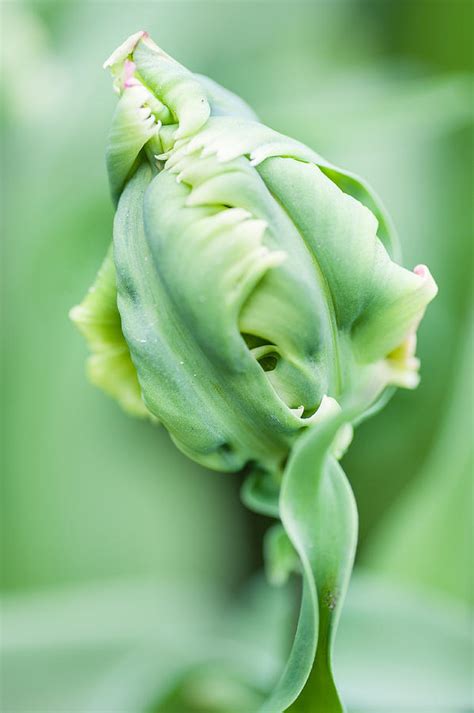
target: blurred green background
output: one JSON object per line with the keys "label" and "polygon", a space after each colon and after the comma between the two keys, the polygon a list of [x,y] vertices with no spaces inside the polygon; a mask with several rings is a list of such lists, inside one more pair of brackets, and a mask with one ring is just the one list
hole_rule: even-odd
{"label": "blurred green background", "polygon": [[231,711],[250,713],[279,671],[290,637],[297,593],[292,586],[274,591],[261,582],[261,537],[268,523],[246,511],[239,501],[240,477],[205,471],[177,452],[164,431],[129,418],[110,400],[87,383],[84,371],[85,345],[68,320],[67,311],[83,297],[110,242],[113,213],[105,175],[104,146],[115,99],[101,63],[128,34],[145,28],[166,51],[195,71],[207,74],[247,100],[266,123],[309,144],[326,158],[366,177],[385,201],[399,232],[407,267],[427,262],[441,289],[418,332],[423,381],[416,393],[399,391],[383,412],[361,426],[343,464],[356,493],[360,514],[358,568],[339,635],[337,665],[350,712],[469,711],[469,605],[472,601],[472,401],[472,245],[473,5],[468,0],[184,1],[128,2],[20,1],[1,4],[2,75],[1,84],[3,275],[3,456],[2,571],[3,607],[2,697],[5,711],[123,713],[142,710],[185,711]]}

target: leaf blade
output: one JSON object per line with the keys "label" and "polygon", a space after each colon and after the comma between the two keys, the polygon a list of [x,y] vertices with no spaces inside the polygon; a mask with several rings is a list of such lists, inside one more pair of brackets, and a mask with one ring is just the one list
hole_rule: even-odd
{"label": "leaf blade", "polygon": [[278,710],[307,711],[314,713],[341,713],[344,709],[338,695],[332,672],[332,650],[339,616],[352,569],[357,539],[357,513],[353,495],[344,473],[331,452],[331,446],[339,430],[346,421],[348,415],[340,413],[306,432],[295,445],[283,477],[280,499],[280,515],[286,531],[299,556],[303,572],[303,592],[299,622],[292,650],[285,670],[273,693],[263,706],[262,713]]}

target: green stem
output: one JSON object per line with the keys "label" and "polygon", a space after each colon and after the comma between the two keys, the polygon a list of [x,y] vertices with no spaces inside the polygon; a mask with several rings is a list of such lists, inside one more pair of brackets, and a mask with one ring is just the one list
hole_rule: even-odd
{"label": "green stem", "polygon": [[341,467],[330,451],[338,430],[347,420],[347,415],[338,414],[329,420],[314,427],[301,437],[293,449],[283,476],[279,505],[282,524],[299,557],[303,574],[303,593],[299,621],[288,663],[276,687],[263,706],[261,713],[273,713],[290,709],[294,713],[341,713],[345,710],[338,694],[332,671],[332,652],[338,620],[351,574],[357,541],[357,512],[351,488]]}

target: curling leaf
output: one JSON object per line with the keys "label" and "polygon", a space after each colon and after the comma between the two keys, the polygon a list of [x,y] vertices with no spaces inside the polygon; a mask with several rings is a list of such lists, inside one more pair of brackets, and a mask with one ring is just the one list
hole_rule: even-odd
{"label": "curling leaf", "polygon": [[300,615],[295,639],[287,666],[276,688],[261,710],[266,713],[287,710],[317,713],[340,713],[343,709],[334,682],[332,668],[332,653],[337,624],[351,574],[357,539],[357,513],[352,491],[342,470],[331,450],[335,437],[347,418],[344,414],[338,414],[309,430],[294,447],[284,474],[280,498],[280,511],[282,523],[300,559],[303,578],[303,591]]}

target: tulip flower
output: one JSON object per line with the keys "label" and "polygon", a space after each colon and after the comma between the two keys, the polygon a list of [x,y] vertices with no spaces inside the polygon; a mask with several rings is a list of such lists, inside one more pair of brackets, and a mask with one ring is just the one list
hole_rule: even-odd
{"label": "tulip flower", "polygon": [[[416,328],[438,288],[425,265],[409,271],[400,265],[397,238],[378,198],[362,179],[329,163],[308,147],[263,125],[244,102],[206,77],[191,73],[154,44],[145,32],[132,35],[107,60],[118,96],[106,153],[110,189],[116,208],[112,247],[91,290],[71,316],[90,344],[89,372],[91,380],[117,399],[128,412],[161,422],[182,452],[210,468],[227,471],[251,470],[243,498],[250,507],[279,517],[305,583],[300,623],[287,669],[264,710],[298,709],[330,712],[343,710],[331,675],[330,654],[338,614],[351,569],[356,537],[356,517],[349,486],[337,460],[349,443],[353,424],[375,410],[395,387],[416,387],[419,363],[415,356]],[[313,707],[303,708],[310,694]]]}

